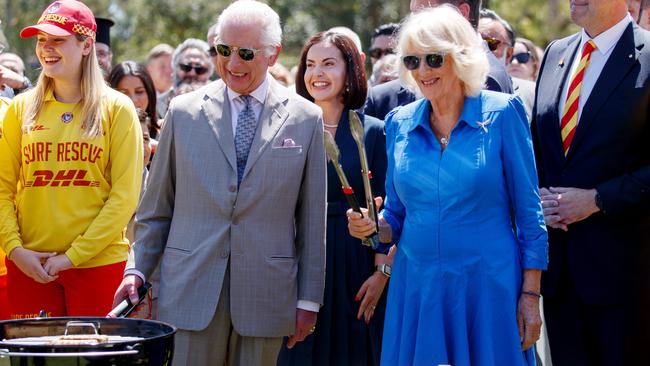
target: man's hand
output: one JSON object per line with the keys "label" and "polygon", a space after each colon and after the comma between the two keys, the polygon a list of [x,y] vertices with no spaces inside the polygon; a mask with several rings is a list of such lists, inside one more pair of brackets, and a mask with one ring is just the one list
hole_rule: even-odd
{"label": "man's hand", "polygon": [[10,252],[9,259],[25,274],[37,282],[45,284],[55,280],[59,277],[55,275],[51,276],[43,267],[42,263],[48,259],[57,255],[57,253],[51,253],[37,252],[20,247],[17,247]]}
{"label": "man's hand", "polygon": [[556,187],[551,187],[550,192],[557,195],[557,199],[559,204],[557,213],[561,218],[561,224],[568,225],[586,219],[594,213],[600,211],[595,202],[595,197],[598,192],[594,189],[587,189]]}
{"label": "man's hand", "polygon": [[60,273],[58,272],[69,269],[73,267],[73,265],[69,258],[64,254],[60,254],[55,256],[48,258],[43,266],[44,270],[51,276],[56,276]]}
{"label": "man's hand", "polygon": [[[143,281],[140,277],[136,275],[131,274],[125,276],[122,281],[115,293],[112,308],[114,308],[118,305],[124,300],[128,297],[133,304],[137,303],[139,299],[137,291],[138,288],[143,285]],[[118,315],[110,313],[106,316],[111,317],[115,317]]]}
{"label": "man's hand", "polygon": [[315,328],[318,313],[309,311],[302,309],[297,308],[296,311],[296,328],[294,334],[290,335],[287,342],[287,348],[291,349],[299,342],[304,340],[307,336],[311,334]]}

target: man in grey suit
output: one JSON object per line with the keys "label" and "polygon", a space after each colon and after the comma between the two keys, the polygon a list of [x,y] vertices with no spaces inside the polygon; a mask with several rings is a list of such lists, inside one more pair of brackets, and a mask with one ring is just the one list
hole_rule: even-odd
{"label": "man in grey suit", "polygon": [[146,190],[136,216],[136,238],[123,282],[116,293],[115,302],[135,295],[136,289],[159,263],[161,272],[158,311],[158,319],[178,326],[173,365],[275,365],[283,336],[290,335],[288,346],[304,339],[313,329],[324,289],[325,242],[326,168],[321,111],[317,107],[276,83],[267,72],[277,59],[282,46],[279,16],[268,6],[255,0],[233,2],[218,18],[217,63],[221,79],[191,93],[177,97],[171,103]]}

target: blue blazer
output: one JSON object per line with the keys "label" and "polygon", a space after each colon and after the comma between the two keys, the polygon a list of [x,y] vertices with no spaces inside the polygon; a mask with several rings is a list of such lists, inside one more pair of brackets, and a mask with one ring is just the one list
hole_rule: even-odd
{"label": "blue blazer", "polygon": [[588,189],[596,188],[602,199],[603,210],[582,221],[570,225],[568,232],[549,228],[549,267],[542,280],[542,289],[546,296],[553,296],[561,282],[571,279],[581,300],[589,304],[614,304],[633,301],[642,294],[650,292],[650,171],[650,33],[631,23],[613,50],[584,108],[568,155],[564,156],[561,139],[559,102],[570,72],[570,63],[578,51],[580,34],[555,41],[547,48],[538,80],[532,130],[541,187],[574,187]]}

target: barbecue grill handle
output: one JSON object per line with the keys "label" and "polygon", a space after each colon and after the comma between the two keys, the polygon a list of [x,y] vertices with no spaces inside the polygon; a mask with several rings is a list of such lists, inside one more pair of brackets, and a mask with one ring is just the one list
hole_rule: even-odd
{"label": "barbecue grill handle", "polygon": [[94,329],[93,330],[95,335],[99,335],[99,330],[98,332],[99,325],[91,322],[77,321],[70,321],[66,323],[64,334],[64,335],[68,335],[68,332],[69,328],[73,328],[76,327],[81,328],[85,327]]}
{"label": "barbecue grill handle", "polygon": [[61,357],[97,357],[116,356],[135,355],[139,353],[140,351],[136,349],[131,350],[109,351],[83,352],[65,352],[51,353],[43,352],[39,353],[33,352],[18,352],[10,351],[7,349],[0,349],[0,359],[4,357],[43,357],[47,358],[54,357],[60,358]]}

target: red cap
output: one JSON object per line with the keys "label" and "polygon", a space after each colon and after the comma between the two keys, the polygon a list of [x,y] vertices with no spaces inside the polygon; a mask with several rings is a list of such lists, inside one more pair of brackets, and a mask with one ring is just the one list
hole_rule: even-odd
{"label": "red cap", "polygon": [[40,31],[56,36],[66,36],[78,34],[95,39],[97,27],[93,13],[86,5],[79,1],[75,0],[60,0],[52,3],[45,10],[36,25],[30,26],[23,29],[20,33],[20,37],[27,38],[35,36]]}

